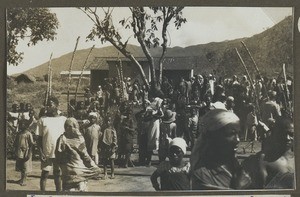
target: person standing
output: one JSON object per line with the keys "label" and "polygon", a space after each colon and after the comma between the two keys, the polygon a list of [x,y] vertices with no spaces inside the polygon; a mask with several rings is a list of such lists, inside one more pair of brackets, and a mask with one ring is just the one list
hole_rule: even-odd
{"label": "person standing", "polygon": [[138,142],[139,152],[139,164],[141,165],[145,165],[146,158],[147,154],[147,131],[149,124],[148,126],[147,121],[144,121],[144,117],[146,112],[146,106],[144,102],[143,105],[143,109],[135,114],[135,116],[137,123]]}
{"label": "person standing", "polygon": [[53,170],[54,180],[56,191],[60,191],[62,190],[60,173],[60,169],[58,164],[55,158],[55,153],[56,141],[63,132],[64,134],[64,124],[67,118],[60,115],[60,111],[58,110],[59,102],[56,97],[49,97],[47,105],[46,116],[40,118],[38,122],[37,130],[36,131],[36,135],[38,136],[37,143],[40,151],[41,167],[42,173],[41,171],[40,188],[44,192],[46,189],[46,184],[50,171]]}
{"label": "person standing", "polygon": [[89,155],[86,147],[84,138],[79,130],[79,124],[75,118],[69,118],[64,122],[65,132],[58,138],[56,146],[55,154],[57,162],[61,169],[62,173],[62,187],[63,191],[87,191],[87,180],[93,178],[97,178],[101,175],[101,170],[95,163]]}
{"label": "person standing", "polygon": [[[269,118],[277,120],[281,115],[281,110],[279,105],[276,101],[277,92],[273,91],[269,91],[268,94],[270,100],[265,102],[262,108],[261,112],[262,120],[264,123],[268,123]],[[268,124],[267,126],[269,126]]]}
{"label": "person standing", "polygon": [[191,148],[193,148],[195,142],[198,137],[198,124],[199,116],[196,109],[194,108],[192,108],[191,111],[191,117],[188,118],[188,128],[191,138]]}
{"label": "person standing", "polygon": [[155,98],[151,97],[151,99],[152,103],[146,108],[146,112],[144,120],[148,121],[149,125],[147,132],[147,151],[146,164],[147,166],[151,166],[151,161],[152,155],[154,150],[158,150],[159,146],[160,123],[160,118],[163,117],[163,113],[161,107],[162,102],[163,100],[161,98],[157,97]]}
{"label": "person standing", "polygon": [[169,144],[169,140],[170,140],[176,137],[176,122],[175,124],[176,116],[176,112],[172,112],[171,110],[166,110],[166,111],[163,118],[162,117],[162,121],[160,124],[159,146],[158,154],[159,156],[159,160],[160,162],[165,161],[165,160],[168,155]]}
{"label": "person standing", "polygon": [[19,130],[16,137],[15,141],[16,157],[16,171],[22,172],[21,173],[21,178],[18,182],[21,186],[25,186],[26,182],[27,174],[32,171],[32,148],[34,144],[33,137],[29,130],[28,131],[29,124],[29,120],[25,119],[21,119],[19,122]]}
{"label": "person standing", "polygon": [[133,127],[133,121],[132,117],[131,112],[127,114],[126,115],[121,124],[121,131],[120,150],[120,154],[125,155],[125,159],[124,166],[126,169],[130,164],[133,168],[135,166],[131,160],[131,154],[133,150],[133,139],[135,131],[135,130]]}
{"label": "person standing", "polygon": [[83,132],[83,137],[84,135],[87,151],[89,155],[96,164],[100,163],[99,162],[98,148],[98,144],[100,139],[101,134],[102,135],[100,126],[97,123],[97,118],[98,116],[96,112],[90,112],[89,115],[88,121],[84,127]]}
{"label": "person standing", "polygon": [[100,141],[100,147],[101,151],[100,154],[102,159],[103,157],[104,167],[104,179],[107,179],[107,166],[109,163],[110,161],[111,169],[111,179],[113,179],[115,178],[114,173],[114,161],[116,157],[117,141],[117,136],[116,131],[113,127],[112,121],[110,117],[107,117],[106,124],[106,129],[104,129],[103,134]]}

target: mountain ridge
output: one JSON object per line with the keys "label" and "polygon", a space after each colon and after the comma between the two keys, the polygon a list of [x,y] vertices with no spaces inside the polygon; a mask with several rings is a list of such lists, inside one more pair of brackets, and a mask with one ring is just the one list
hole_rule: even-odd
{"label": "mountain ridge", "polygon": [[[205,44],[201,44],[184,47],[176,46],[172,48],[168,48],[166,55],[168,57],[197,56],[199,60],[198,64],[194,69],[194,73],[209,73],[214,72],[220,75],[229,76],[233,74],[241,74],[245,72],[235,51],[236,47],[243,58],[251,73],[255,73],[251,60],[245,49],[240,42],[244,41],[260,69],[262,74],[269,75],[274,75],[280,72],[283,63],[287,64],[287,69],[290,76],[293,72],[293,38],[292,33],[293,27],[293,19],[291,15],[272,27],[258,34],[245,38],[239,38],[232,40],[226,40],[222,42],[212,42]],[[68,70],[73,52],[69,52],[57,58],[52,59],[52,67],[54,75],[59,75],[60,72],[64,70]],[[94,57],[124,57],[112,46],[108,46],[106,47],[93,49],[88,64],[92,64]],[[89,48],[76,51],[72,70],[81,70],[90,49]],[[23,73],[38,77],[43,77],[48,71],[48,62],[44,63]],[[145,57],[145,56],[140,47],[135,45],[128,45],[128,49],[132,52],[135,57]],[[160,48],[150,48],[150,51],[153,57],[159,57],[162,49]]]}

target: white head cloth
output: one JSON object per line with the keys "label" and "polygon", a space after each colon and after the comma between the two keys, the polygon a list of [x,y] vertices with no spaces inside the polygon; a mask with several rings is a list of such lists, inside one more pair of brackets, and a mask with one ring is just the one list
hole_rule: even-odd
{"label": "white head cloth", "polygon": [[192,151],[191,158],[192,169],[195,170],[201,165],[201,161],[203,157],[208,150],[210,145],[206,142],[208,141],[206,135],[209,132],[214,132],[218,130],[231,123],[235,123],[239,121],[239,118],[232,112],[222,109],[214,109],[206,113],[202,119],[200,126],[200,135],[198,138]]}

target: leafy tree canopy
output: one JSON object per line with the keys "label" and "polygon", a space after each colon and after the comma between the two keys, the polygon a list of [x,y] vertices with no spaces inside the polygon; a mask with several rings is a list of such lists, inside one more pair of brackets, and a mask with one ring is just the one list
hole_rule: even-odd
{"label": "leafy tree canopy", "polygon": [[46,8],[8,8],[7,11],[7,48],[8,46],[7,61],[8,63],[16,66],[22,61],[24,52],[18,52],[16,48],[19,42],[19,40],[23,40],[27,39],[29,40],[27,44],[29,46],[34,45],[40,41],[47,40],[47,41],[55,39],[56,31],[58,27],[59,23],[56,14],[50,12],[50,10]]}
{"label": "leafy tree canopy", "polygon": [[[165,55],[167,49],[168,35],[168,27],[170,23],[173,23],[178,30],[186,20],[182,15],[182,11],[184,7],[129,7],[130,11],[130,15],[120,20],[119,23],[126,29],[132,29],[133,36],[139,43],[145,55],[149,62],[151,75],[151,87],[157,86],[161,83],[156,78],[154,62],[153,58],[148,48],[162,46],[162,53],[160,58],[159,75],[159,79],[161,79],[162,71],[162,61]],[[131,37],[127,39],[122,36],[117,25],[113,23],[113,17],[112,17],[114,8],[101,9],[85,7],[87,8],[80,8],[94,23],[95,25],[86,39],[95,40],[97,37],[102,43],[108,41],[120,51],[124,56],[128,58],[138,67],[145,82],[147,84],[145,75],[141,66],[126,47],[128,42]],[[161,34],[162,41],[160,41],[160,37],[156,34]],[[97,10],[103,10],[102,14]]]}

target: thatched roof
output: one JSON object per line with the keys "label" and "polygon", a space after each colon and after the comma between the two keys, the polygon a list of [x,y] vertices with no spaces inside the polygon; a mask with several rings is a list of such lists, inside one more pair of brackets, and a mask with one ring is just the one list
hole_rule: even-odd
{"label": "thatched roof", "polygon": [[32,83],[36,81],[35,77],[28,74],[22,74],[18,75],[16,78],[15,76],[15,81],[17,81],[17,83],[23,82],[28,83]]}

